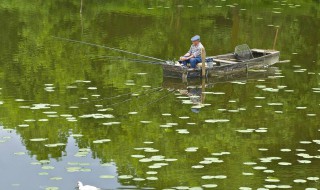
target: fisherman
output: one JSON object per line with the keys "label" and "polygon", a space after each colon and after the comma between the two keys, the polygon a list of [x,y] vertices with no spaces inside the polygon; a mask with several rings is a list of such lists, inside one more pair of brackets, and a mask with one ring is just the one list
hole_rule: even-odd
{"label": "fisherman", "polygon": [[185,56],[180,57],[179,63],[183,66],[188,66],[189,63],[191,68],[196,68],[197,64],[202,62],[201,55],[201,50],[205,47],[201,44],[200,40],[200,36],[198,35],[195,36],[191,38],[192,44],[189,51],[184,55]]}

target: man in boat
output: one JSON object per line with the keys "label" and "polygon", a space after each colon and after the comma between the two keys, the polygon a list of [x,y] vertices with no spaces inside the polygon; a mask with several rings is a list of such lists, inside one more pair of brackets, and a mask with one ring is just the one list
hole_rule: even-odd
{"label": "man in boat", "polygon": [[179,63],[183,66],[187,66],[190,64],[191,69],[192,68],[196,68],[197,64],[202,62],[201,55],[201,50],[205,47],[201,44],[200,40],[200,36],[198,35],[195,36],[191,38],[192,44],[189,51],[188,51],[184,56],[180,57]]}

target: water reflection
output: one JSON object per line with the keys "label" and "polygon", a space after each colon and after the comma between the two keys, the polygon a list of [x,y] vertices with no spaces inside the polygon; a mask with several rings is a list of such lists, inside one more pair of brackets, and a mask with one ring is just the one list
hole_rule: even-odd
{"label": "water reflection", "polygon": [[[0,166],[2,173],[0,181],[4,189],[44,189],[52,186],[61,189],[73,189],[77,180],[106,189],[150,188],[159,189],[167,188],[184,189],[193,187],[226,189],[253,188],[299,188],[318,187],[316,180],[319,175],[316,167],[319,163],[319,118],[318,85],[319,43],[319,19],[316,15],[319,11],[317,2],[290,2],[276,1],[270,2],[258,1],[254,4],[248,1],[209,1],[202,2],[180,2],[132,1],[84,2],[81,17],[79,17],[80,1],[60,2],[27,2],[3,1],[0,7],[0,19],[4,30],[0,30],[1,45],[0,58],[1,69],[0,74],[0,119],[3,126],[0,130]],[[282,59],[292,59],[291,64],[280,64],[274,71],[246,73],[242,76],[227,76],[223,78],[213,78],[206,81],[189,81],[185,82],[164,78],[160,66],[134,63],[124,60],[111,60],[91,58],[103,56],[125,56],[97,48],[56,41],[52,36],[59,36],[102,44],[164,59],[172,59],[183,53],[188,45],[191,34],[202,35],[209,54],[215,55],[231,51],[236,44],[247,43],[252,47],[271,48],[276,25],[280,26],[277,47],[281,52]],[[193,113],[191,109],[199,109],[198,114]]]}
{"label": "water reflection", "polygon": [[[191,111],[194,113],[200,113],[200,108],[205,107],[205,100],[206,94],[210,94],[212,90],[216,84],[231,83],[242,84],[246,84],[247,82],[267,79],[276,76],[276,73],[279,69],[276,67],[271,67],[264,70],[254,70],[246,72],[241,72],[236,74],[228,75],[220,77],[213,77],[202,79],[180,79],[164,77],[163,80],[163,87],[168,89],[175,90],[183,96],[188,96],[190,101],[184,101],[183,104],[192,104]],[[206,91],[206,87],[210,91],[208,92]]]}

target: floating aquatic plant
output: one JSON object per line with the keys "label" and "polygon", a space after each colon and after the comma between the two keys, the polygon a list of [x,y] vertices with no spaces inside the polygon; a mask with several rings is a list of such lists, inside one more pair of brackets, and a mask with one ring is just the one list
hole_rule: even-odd
{"label": "floating aquatic plant", "polygon": [[105,142],[109,142],[112,140],[108,139],[100,139],[102,140],[97,140],[93,141],[93,143],[98,144],[107,143]]}

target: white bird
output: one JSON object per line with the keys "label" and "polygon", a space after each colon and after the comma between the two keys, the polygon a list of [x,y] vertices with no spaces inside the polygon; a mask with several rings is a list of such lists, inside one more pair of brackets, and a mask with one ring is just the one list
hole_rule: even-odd
{"label": "white bird", "polygon": [[79,181],[78,182],[78,186],[79,190],[99,190],[101,189],[93,186],[87,185],[83,185],[83,183]]}

